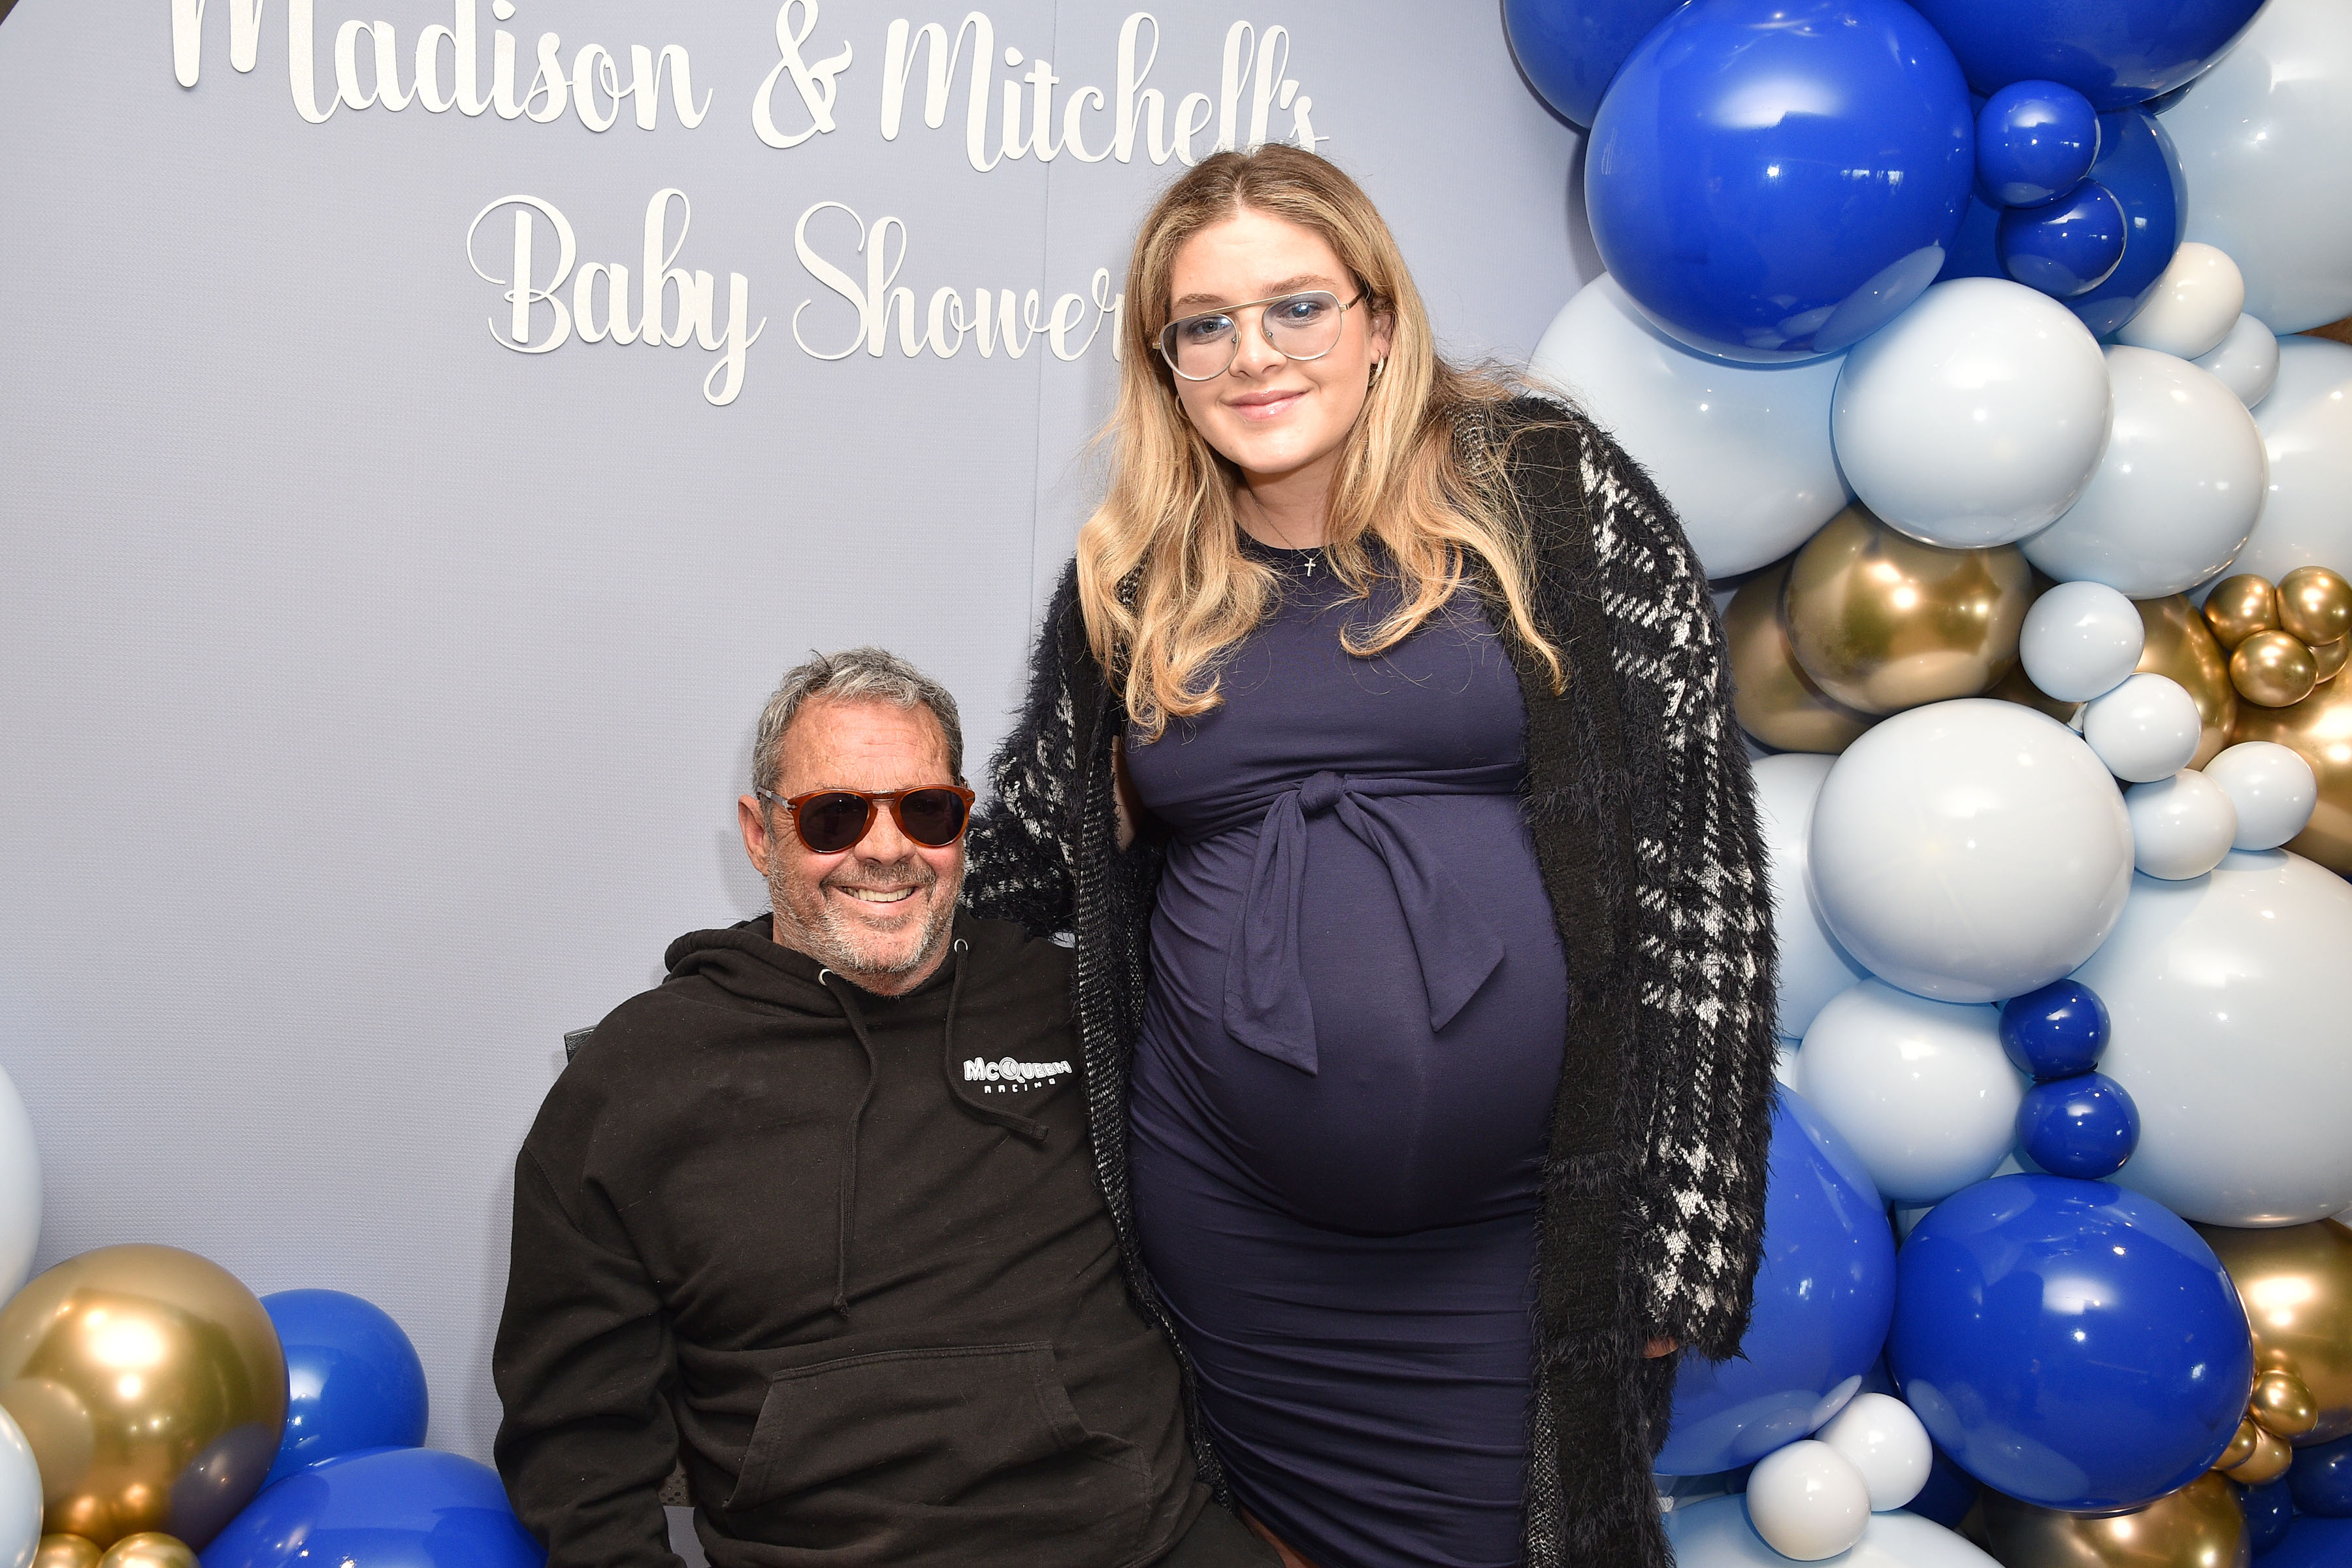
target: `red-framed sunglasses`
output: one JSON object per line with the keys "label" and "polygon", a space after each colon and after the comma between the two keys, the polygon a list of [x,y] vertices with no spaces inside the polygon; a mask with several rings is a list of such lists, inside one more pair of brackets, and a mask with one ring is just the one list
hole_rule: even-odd
{"label": "red-framed sunglasses", "polygon": [[975,792],[958,785],[931,785],[899,792],[876,793],[847,790],[816,791],[788,798],[761,788],[755,792],[761,798],[787,808],[802,843],[816,854],[845,852],[860,842],[871,828],[878,807],[887,807],[900,833],[912,842],[930,848],[947,847],[961,839],[968,827]]}

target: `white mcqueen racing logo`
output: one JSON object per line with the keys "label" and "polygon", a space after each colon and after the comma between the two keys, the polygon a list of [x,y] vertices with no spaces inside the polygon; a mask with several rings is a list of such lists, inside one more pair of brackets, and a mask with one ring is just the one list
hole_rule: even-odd
{"label": "white mcqueen racing logo", "polygon": [[1008,1057],[993,1061],[976,1058],[968,1059],[962,1064],[965,1081],[984,1083],[983,1093],[1012,1093],[1029,1087],[1052,1087],[1073,1071],[1069,1061],[1023,1062]]}

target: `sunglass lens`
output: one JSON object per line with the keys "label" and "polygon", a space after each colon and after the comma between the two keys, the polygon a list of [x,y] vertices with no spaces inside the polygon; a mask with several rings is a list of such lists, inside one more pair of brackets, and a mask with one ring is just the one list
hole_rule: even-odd
{"label": "sunglass lens", "polygon": [[924,789],[908,793],[900,802],[899,821],[907,836],[915,842],[931,847],[941,847],[954,842],[962,831],[968,809],[961,796],[947,789]]}
{"label": "sunglass lens", "polygon": [[802,804],[796,816],[799,832],[810,850],[819,853],[834,853],[847,849],[862,838],[871,819],[872,805],[861,796],[845,793],[824,794]]}

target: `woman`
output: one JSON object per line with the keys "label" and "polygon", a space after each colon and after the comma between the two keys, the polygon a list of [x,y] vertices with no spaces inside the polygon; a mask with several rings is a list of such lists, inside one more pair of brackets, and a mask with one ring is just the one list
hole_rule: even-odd
{"label": "woman", "polygon": [[1627,457],[1576,414],[1444,364],[1413,285],[1380,216],[1351,180],[1312,153],[1276,146],[1212,157],[1175,183],[1142,225],[1129,266],[1113,481],[1043,623],[1024,717],[994,762],[995,804],[971,833],[970,899],[980,912],[1076,935],[1076,989],[1097,1158],[1136,1289],[1183,1352],[1201,1467],[1293,1561],[1331,1568],[1658,1563],[1666,1556],[1648,1465],[1664,1436],[1677,1347],[1720,1359],[1740,1341],[1760,1237],[1772,1058],[1769,900],[1720,637],[1704,580],[1666,505]]}

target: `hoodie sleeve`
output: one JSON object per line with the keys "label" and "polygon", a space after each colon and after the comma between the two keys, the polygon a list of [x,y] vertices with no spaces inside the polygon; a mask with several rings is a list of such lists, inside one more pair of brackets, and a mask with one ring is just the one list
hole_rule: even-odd
{"label": "hoodie sleeve", "polygon": [[675,1364],[670,1324],[655,1289],[610,1209],[552,1181],[528,1143],[518,1159],[510,1268],[504,1310],[493,1349],[492,1372],[505,1413],[495,1442],[495,1460],[519,1519],[549,1548],[548,1568],[677,1568],[658,1493],[678,1458],[678,1436],[669,1401]]}

